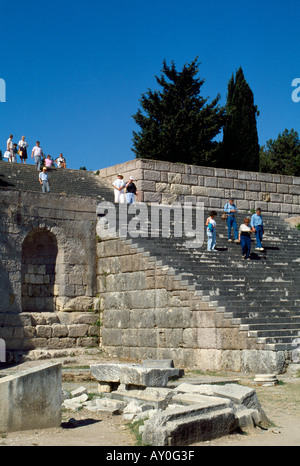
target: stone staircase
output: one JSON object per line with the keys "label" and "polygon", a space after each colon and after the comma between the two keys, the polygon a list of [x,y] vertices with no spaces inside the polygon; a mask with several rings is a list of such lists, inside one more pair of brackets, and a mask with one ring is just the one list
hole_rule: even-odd
{"label": "stone staircase", "polygon": [[[112,188],[103,180],[92,172],[84,170],[63,169],[51,168],[48,172],[51,184],[51,193],[72,196],[91,197],[100,202],[105,199],[113,201],[113,197]],[[42,194],[42,190],[38,178],[39,173],[33,165],[28,164],[12,163],[0,161],[0,188],[4,188],[17,190],[38,192]]]}
{"label": "stone staircase", "polygon": [[[217,216],[217,252],[206,252],[206,236],[202,248],[188,249],[185,245],[187,238],[161,237],[161,224],[158,231],[160,237],[129,237],[125,240],[134,248],[144,251],[153,261],[172,268],[175,275],[205,300],[210,301],[231,323],[247,333],[249,338],[254,339],[267,350],[278,351],[290,351],[293,347],[293,340],[300,336],[300,232],[288,224],[280,217],[263,214],[265,226],[265,236],[263,242],[264,252],[256,251],[254,238],[252,244],[251,261],[246,261],[242,258],[240,244],[228,243],[226,224]],[[112,188],[92,172],[77,170],[52,169],[50,173],[51,181],[51,194],[63,194],[69,196],[77,196],[90,197],[99,202],[104,200],[113,202]],[[0,188],[41,192],[41,188],[38,182],[38,173],[33,165],[11,164],[7,162],[0,162]],[[245,213],[237,215],[238,226],[242,222]],[[206,211],[204,217],[209,216]]]}
{"label": "stone staircase", "polygon": [[[255,238],[252,239],[251,261],[246,261],[242,257],[240,244],[228,243],[226,224],[218,217],[217,222],[217,252],[206,251],[206,241],[200,249],[190,249],[185,247],[186,238],[153,238],[149,237],[128,238],[127,243],[148,255],[160,265],[172,267],[175,275],[205,300],[209,301],[234,325],[239,326],[240,330],[247,332],[248,337],[263,345],[266,350],[279,351],[290,351],[294,347],[293,340],[300,336],[300,234],[296,228],[290,226],[281,217],[264,215],[265,233],[263,244],[265,250],[262,252],[255,249]],[[242,223],[245,214],[237,214],[238,226]],[[207,211],[204,217],[209,216]]]}

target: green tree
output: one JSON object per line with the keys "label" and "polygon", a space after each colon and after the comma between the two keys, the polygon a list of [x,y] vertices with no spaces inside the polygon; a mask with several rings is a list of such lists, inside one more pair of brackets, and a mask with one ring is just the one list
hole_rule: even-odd
{"label": "green tree", "polygon": [[223,133],[222,158],[219,161],[219,166],[243,170],[254,171],[259,171],[259,148],[256,119],[259,114],[257,107],[254,104],[254,98],[253,93],[245,79],[241,66],[234,77],[232,76],[228,84],[228,89],[226,105],[226,118]]}
{"label": "green tree", "polygon": [[300,176],[300,142],[298,133],[293,129],[290,130],[286,129],[280,134],[279,134],[276,140],[271,139],[266,142],[266,146],[262,146],[260,153],[260,171],[272,173],[296,176]]}
{"label": "green tree", "polygon": [[136,123],[140,128],[139,132],[133,131],[133,151],[137,158],[146,158],[191,164],[210,165],[214,163],[220,144],[214,140],[221,130],[224,122],[223,120],[225,109],[219,106],[220,94],[211,103],[207,103],[208,99],[202,97],[200,93],[204,80],[197,77],[199,65],[196,58],[192,63],[186,64],[180,72],[176,70],[174,62],[169,67],[164,59],[161,77],[154,76],[161,90],[148,90],[140,99],[141,107],[133,117]]}

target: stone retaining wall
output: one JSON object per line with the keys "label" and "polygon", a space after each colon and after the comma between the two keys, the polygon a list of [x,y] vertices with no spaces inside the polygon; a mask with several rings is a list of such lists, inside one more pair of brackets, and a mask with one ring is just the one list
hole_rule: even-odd
{"label": "stone retaining wall", "polygon": [[48,195],[10,190],[0,190],[0,211],[1,215],[0,240],[1,261],[0,270],[0,336],[5,342],[7,351],[27,350],[38,348],[52,349],[57,348],[97,346],[99,331],[99,300],[96,296],[96,202],[87,198],[75,198],[52,194]]}
{"label": "stone retaining wall", "polygon": [[177,276],[172,269],[160,265],[147,253],[131,247],[130,242],[118,239],[105,239],[97,244],[97,275],[98,291],[101,303],[101,347],[112,356],[137,361],[148,359],[172,359],[176,365],[183,367],[198,367],[202,370],[220,370],[264,372],[266,368],[265,361],[269,363],[268,370],[281,371],[280,363],[284,364],[284,356],[279,352],[265,351],[255,340],[247,338],[247,332],[240,331],[238,326],[233,325],[229,319],[224,318],[224,313],[216,308],[208,297],[202,297]]}
{"label": "stone retaining wall", "polygon": [[138,201],[171,204],[176,201],[185,202],[204,202],[205,208],[222,209],[229,197],[233,197],[240,211],[248,211],[259,206],[265,212],[282,215],[283,216],[300,214],[300,177],[296,177],[264,173],[248,172],[236,170],[206,167],[142,159],[136,159],[128,162],[99,170],[99,176],[113,183],[117,173],[123,174],[126,181],[132,175],[136,178],[139,192]]}

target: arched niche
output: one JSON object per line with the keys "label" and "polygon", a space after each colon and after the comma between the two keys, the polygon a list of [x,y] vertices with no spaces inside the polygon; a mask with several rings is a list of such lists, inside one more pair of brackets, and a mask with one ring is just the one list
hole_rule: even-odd
{"label": "arched niche", "polygon": [[56,263],[58,251],[57,241],[55,235],[48,230],[38,229],[29,233],[25,239],[22,246],[22,312],[51,312],[55,310],[55,300],[54,291],[56,268]]}

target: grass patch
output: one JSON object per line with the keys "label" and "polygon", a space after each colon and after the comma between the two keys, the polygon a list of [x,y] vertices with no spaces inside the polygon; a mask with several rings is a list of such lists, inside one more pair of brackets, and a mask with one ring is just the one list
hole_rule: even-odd
{"label": "grass patch", "polygon": [[143,426],[145,421],[148,419],[143,419],[129,423],[126,424],[126,425],[128,429],[135,438],[136,440],[135,446],[145,446],[142,441],[142,435],[139,430],[140,426]]}

